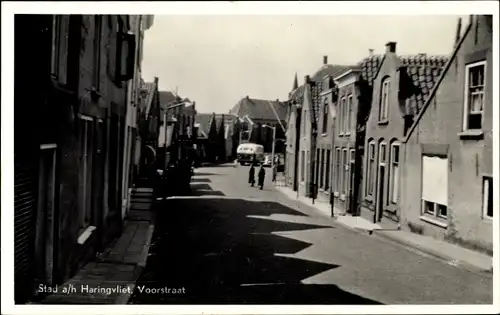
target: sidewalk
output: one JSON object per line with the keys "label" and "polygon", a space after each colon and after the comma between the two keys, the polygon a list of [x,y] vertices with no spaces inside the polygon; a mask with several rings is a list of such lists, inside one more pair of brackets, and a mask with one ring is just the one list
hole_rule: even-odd
{"label": "sidewalk", "polygon": [[[487,272],[491,272],[493,260],[491,256],[467,249],[457,245],[447,242],[401,230],[388,230],[361,217],[353,217],[339,209],[334,209],[334,220],[339,223],[351,229],[366,232],[370,235],[373,235],[393,241],[447,262],[448,264],[456,266],[463,266],[476,271]],[[297,196],[298,193],[287,187],[275,187],[277,191],[282,193],[291,199],[297,200],[302,203],[318,210],[319,213],[325,216],[331,217],[331,207],[329,203],[319,202],[312,204],[312,200],[303,196]]]}
{"label": "sidewalk", "polygon": [[146,264],[154,228],[151,218],[152,197],[149,190],[137,189],[137,193],[132,198],[131,205],[122,234],[109,248],[93,261],[88,263],[78,271],[76,275],[63,284],[58,286],[58,291],[46,297],[40,304],[126,304],[134,291],[136,282]]}

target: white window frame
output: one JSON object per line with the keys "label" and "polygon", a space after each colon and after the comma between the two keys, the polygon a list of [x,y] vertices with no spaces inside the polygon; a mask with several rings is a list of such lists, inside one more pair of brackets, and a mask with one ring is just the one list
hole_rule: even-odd
{"label": "white window frame", "polygon": [[[448,210],[448,204],[443,204],[439,203],[434,200],[427,200],[423,194],[423,189],[422,187],[421,198],[421,211],[422,219],[430,218],[431,222],[436,223],[439,221],[432,220],[436,218],[443,220],[447,220],[449,208]],[[427,155],[422,155],[422,173],[421,178],[422,184],[423,186],[425,182],[424,177],[424,160]],[[446,215],[442,215],[439,211],[439,206],[442,206],[446,208]],[[432,204],[432,211],[426,211],[427,207],[426,206],[427,203]],[[440,159],[444,159],[448,164],[449,162],[448,157],[439,157]],[[442,227],[446,227],[446,224],[440,224]],[[449,178],[446,179],[448,184]],[[448,172],[446,176],[449,176]]]}
{"label": "white window frame", "polygon": [[343,147],[342,152],[342,181],[341,186],[342,188],[341,197],[344,198],[346,197],[348,189],[347,187],[348,179],[348,174],[349,166],[348,168],[349,162],[348,149]]}
{"label": "white window frame", "polygon": [[340,118],[339,123],[340,121],[340,134],[341,136],[345,134],[345,120],[344,115],[345,117],[345,111],[346,97],[342,97],[340,103]]}
{"label": "white window frame", "polygon": [[346,106],[345,125],[346,125],[345,130],[346,135],[350,135],[352,126],[351,127],[352,111],[352,101],[353,97],[351,93],[347,98]]}
{"label": "white window frame", "polygon": [[341,177],[340,175],[341,163],[341,150],[338,146],[335,150],[335,169],[334,173],[335,181],[335,192],[338,196],[340,193],[340,189],[341,185],[340,181]]}
{"label": "white window frame", "polygon": [[328,109],[329,105],[328,99],[329,98],[325,97],[324,102],[323,112],[322,121],[322,134],[327,134],[328,130],[328,118],[329,112],[328,114],[329,108]]}
{"label": "white window frame", "polygon": [[[390,154],[390,158],[389,181],[390,179],[389,186],[390,184],[389,191],[389,202],[393,204],[397,204],[399,200],[399,175],[401,170],[400,167],[400,161],[399,163],[401,150],[400,149],[400,143],[398,142],[394,142],[391,145]],[[397,179],[394,175],[394,166],[397,165],[398,169],[398,174]],[[398,159],[397,163],[394,159],[395,157],[394,151],[395,153],[396,147],[398,151]],[[396,185],[396,195],[394,195],[394,185]]]}
{"label": "white window frame", "polygon": [[330,166],[331,162],[331,150],[327,149],[325,151],[326,162],[325,163],[325,178],[324,189],[327,190],[331,187],[330,186],[331,176],[330,177],[331,170]]}
{"label": "white window frame", "polygon": [[[473,63],[465,65],[465,74],[464,97],[463,125],[463,131],[474,130],[479,130],[483,129],[484,119],[485,91],[487,70],[486,68],[487,64],[486,59],[478,62]],[[482,95],[483,102],[482,106],[482,110],[477,112],[472,113],[469,109],[469,102],[471,93],[470,92],[469,82],[470,78],[470,70],[479,66],[483,66],[483,81],[482,88],[483,86],[482,92],[477,92],[478,95]],[[477,129],[471,129],[468,127],[469,121],[469,116],[472,114],[481,115],[481,128]]]}
{"label": "white window frame", "polygon": [[374,186],[374,171],[376,164],[376,151],[375,140],[371,140],[368,144],[367,166],[366,169],[366,177],[365,194],[368,196],[373,196]]}
{"label": "white window frame", "polygon": [[389,77],[383,80],[381,86],[380,104],[379,107],[379,122],[383,122],[388,120],[389,98],[390,100],[390,85],[391,81]]}
{"label": "white window frame", "polygon": [[483,179],[483,197],[482,206],[483,218],[491,220],[491,219],[493,219],[494,212],[494,208],[492,203],[491,206],[493,210],[492,216],[488,215],[488,209],[490,205],[489,202],[493,203],[493,197],[494,196],[490,196],[490,191],[493,192],[493,188],[490,189],[490,187],[490,185],[493,185],[493,178],[489,176],[484,176]]}
{"label": "white window frame", "polygon": [[305,169],[306,165],[305,156],[305,152],[303,149],[301,152],[301,158],[300,156],[301,162],[301,178],[300,182],[303,183],[305,182]]}

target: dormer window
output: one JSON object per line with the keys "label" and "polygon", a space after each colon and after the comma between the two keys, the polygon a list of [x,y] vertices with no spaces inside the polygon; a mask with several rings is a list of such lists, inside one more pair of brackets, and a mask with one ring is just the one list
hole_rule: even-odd
{"label": "dormer window", "polygon": [[389,101],[390,89],[390,78],[386,78],[382,81],[381,88],[380,100],[379,109],[379,122],[384,122],[388,120]]}

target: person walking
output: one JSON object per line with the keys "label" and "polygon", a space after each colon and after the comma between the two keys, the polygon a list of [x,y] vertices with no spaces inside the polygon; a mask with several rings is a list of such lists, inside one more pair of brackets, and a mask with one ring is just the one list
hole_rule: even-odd
{"label": "person walking", "polygon": [[255,181],[255,168],[253,162],[252,164],[249,171],[249,176],[248,183],[251,184],[251,187],[254,187]]}
{"label": "person walking", "polygon": [[265,177],[265,170],[263,165],[261,165],[258,175],[258,183],[260,187],[260,190],[263,190],[263,188]]}

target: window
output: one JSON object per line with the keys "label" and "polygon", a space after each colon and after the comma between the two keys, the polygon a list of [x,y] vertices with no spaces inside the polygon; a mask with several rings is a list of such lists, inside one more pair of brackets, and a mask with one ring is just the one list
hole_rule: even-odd
{"label": "window", "polygon": [[423,156],[422,161],[422,200],[423,214],[429,216],[441,218],[447,218],[448,186],[448,160],[447,158],[432,156]]}
{"label": "window", "polygon": [[390,159],[391,157],[389,176],[390,176],[389,198],[390,202],[397,204],[398,200],[399,180],[399,144],[394,142],[391,146],[391,150]]}
{"label": "window", "polygon": [[379,109],[379,121],[386,121],[388,118],[389,101],[390,91],[390,80],[391,79],[387,78],[383,80],[381,90],[381,97]]}
{"label": "window", "polygon": [[368,145],[368,156],[366,183],[366,195],[373,195],[374,176],[375,158],[375,141],[371,140]]}
{"label": "window", "polygon": [[93,61],[93,82],[94,86],[98,91],[100,86],[100,78],[101,48],[101,27],[102,19],[100,15],[94,15],[94,41],[93,43],[94,47],[93,54],[94,52]]}
{"label": "window", "polygon": [[345,119],[344,117],[346,114],[345,108],[346,100],[344,96],[341,100],[340,105],[340,133],[342,136],[345,132]]}
{"label": "window", "polygon": [[321,162],[320,177],[320,187],[323,188],[324,188],[324,179],[325,161],[325,150],[323,149],[321,149],[321,159],[320,164]]}
{"label": "window", "polygon": [[350,151],[350,159],[351,163],[355,163],[355,151],[356,150],[352,149]]}
{"label": "window", "polygon": [[494,217],[493,216],[493,181],[492,177],[484,177],[483,182],[483,217],[490,218]]}
{"label": "window", "polygon": [[53,15],[52,38],[52,50],[51,59],[52,57],[51,64],[51,73],[53,77],[58,78],[59,70],[59,57],[60,53],[61,31],[61,15]]}
{"label": "window", "polygon": [[386,144],[384,143],[380,143],[379,157],[380,161],[381,164],[386,163]]}
{"label": "window", "polygon": [[304,110],[301,123],[302,124],[301,131],[301,135],[305,135],[306,120],[307,114],[307,110]]}
{"label": "window", "polygon": [[464,130],[469,130],[482,129],[482,124],[484,112],[484,103],[485,69],[486,61],[482,61],[472,64],[466,66],[465,93]]}
{"label": "window", "polygon": [[301,182],[304,182],[305,180],[305,151],[301,151]]}
{"label": "window", "polygon": [[349,189],[349,166],[348,151],[347,149],[343,149],[343,155],[342,159],[343,163],[343,174],[342,183],[343,191],[342,193],[344,196],[348,194],[347,193]]}
{"label": "window", "polygon": [[338,192],[340,191],[340,182],[341,176],[340,167],[341,163],[340,158],[340,148],[336,148],[336,152],[335,161],[336,164],[334,176],[335,176],[335,183],[336,183],[335,187],[335,191]]}
{"label": "window", "polygon": [[80,162],[81,179],[80,186],[80,227],[83,229],[87,227],[91,224],[92,210],[92,190],[91,186],[92,180],[92,159],[93,155],[92,152],[93,118],[84,115],[80,116],[81,121],[80,140],[81,151]]}
{"label": "window", "polygon": [[331,150],[326,150],[326,162],[325,169],[326,167],[325,174],[325,180],[324,189],[327,190],[330,188],[330,168],[331,154]]}
{"label": "window", "polygon": [[327,133],[328,121],[328,109],[329,103],[328,105],[328,100],[329,99],[325,98],[323,109],[323,115],[322,130],[323,134]]}
{"label": "window", "polygon": [[352,95],[349,95],[347,101],[346,118],[345,116],[346,123],[345,121],[346,129],[346,133],[350,133],[351,132],[351,128],[352,110]]}

